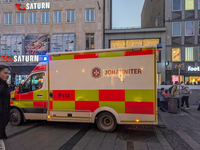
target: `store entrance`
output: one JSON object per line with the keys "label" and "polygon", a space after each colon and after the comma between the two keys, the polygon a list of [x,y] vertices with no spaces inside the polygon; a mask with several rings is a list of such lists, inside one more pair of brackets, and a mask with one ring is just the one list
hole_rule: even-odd
{"label": "store entrance", "polygon": [[200,85],[200,76],[188,76],[190,77],[185,77],[185,84],[188,85]]}

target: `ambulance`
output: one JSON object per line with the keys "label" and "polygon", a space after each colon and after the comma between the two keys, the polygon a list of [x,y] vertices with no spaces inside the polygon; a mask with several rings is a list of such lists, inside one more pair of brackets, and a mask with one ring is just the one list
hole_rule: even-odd
{"label": "ambulance", "polygon": [[156,52],[161,48],[154,44],[154,46],[136,47],[97,50],[70,52],[50,53],[49,52],[45,58],[46,62],[39,63],[27,78],[19,86],[16,90],[11,93],[11,125],[18,125],[27,120],[42,120],[64,122],[74,122],[95,123],[100,130],[106,132],[111,132],[115,129],[117,125],[124,124],[148,124],[155,125],[158,123],[157,114],[157,98],[156,75],[157,62],[156,59]]}

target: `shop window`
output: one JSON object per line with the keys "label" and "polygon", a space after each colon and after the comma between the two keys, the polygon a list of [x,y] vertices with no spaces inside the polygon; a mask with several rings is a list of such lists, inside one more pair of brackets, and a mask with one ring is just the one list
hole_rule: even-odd
{"label": "shop window", "polygon": [[194,22],[185,22],[185,35],[188,36],[193,36],[194,34]]}
{"label": "shop window", "polygon": [[24,24],[24,13],[17,13],[16,16],[17,14],[16,23],[17,24]]}
{"label": "shop window", "polygon": [[38,1],[36,0],[28,0],[31,2]]}
{"label": "shop window", "polygon": [[62,23],[62,11],[54,11],[54,23]]}
{"label": "shop window", "polygon": [[24,2],[24,0],[17,0],[17,2]]}
{"label": "shop window", "polygon": [[9,3],[13,1],[11,0],[4,0],[5,3]]}
{"label": "shop window", "polygon": [[13,56],[16,55],[22,55],[22,41],[23,35],[4,35],[6,36],[2,36],[0,40],[0,46],[1,44],[0,50],[0,54],[3,55]]}
{"label": "shop window", "polygon": [[194,10],[194,0],[185,0],[185,10]]}
{"label": "shop window", "polygon": [[181,9],[181,0],[173,0],[172,6],[172,10],[175,11],[180,11]]}
{"label": "shop window", "polygon": [[94,22],[94,9],[89,9],[91,10],[86,10],[85,12],[86,18],[85,16],[86,22]]}
{"label": "shop window", "polygon": [[75,22],[75,11],[73,10],[69,10],[71,11],[66,11],[66,17],[67,15],[66,21],[67,23],[71,23]]}
{"label": "shop window", "polygon": [[30,55],[45,55],[48,51],[50,46],[49,39],[49,34],[28,34],[25,38],[25,54]]}
{"label": "shop window", "polygon": [[179,22],[176,22],[172,23],[172,36],[181,36],[181,23]]}
{"label": "shop window", "polygon": [[89,33],[87,34],[86,35],[86,48],[84,49],[89,50],[94,49],[94,33]]}
{"label": "shop window", "polygon": [[185,84],[188,85],[200,85],[200,76],[188,76],[190,77],[185,77]]}
{"label": "shop window", "polygon": [[30,77],[24,82],[22,86],[22,91],[20,92],[25,93],[41,89],[43,87],[44,77],[45,74],[43,73],[37,73],[39,74],[35,74]]}
{"label": "shop window", "polygon": [[198,0],[198,9],[200,9],[200,0]]}
{"label": "shop window", "polygon": [[12,25],[12,13],[5,13],[4,16],[4,24],[7,25]]}
{"label": "shop window", "polygon": [[49,24],[49,12],[41,12],[41,23],[44,24]]}
{"label": "shop window", "polygon": [[31,12],[33,13],[29,13],[29,24],[36,24],[37,22],[37,12]]}
{"label": "shop window", "polygon": [[185,50],[185,61],[193,61],[193,47],[186,47]]}
{"label": "shop window", "polygon": [[199,46],[198,53],[198,59],[200,62],[200,48]]}
{"label": "shop window", "polygon": [[51,52],[68,52],[77,50],[75,48],[75,42],[76,44],[75,38],[75,34],[53,34],[51,37]]}
{"label": "shop window", "polygon": [[181,49],[179,48],[172,48],[172,61],[181,61]]}
{"label": "shop window", "polygon": [[175,81],[178,81],[179,83],[184,82],[184,76],[182,75],[180,75],[180,82],[179,80],[179,76],[177,75],[172,75],[172,81],[174,85]]}

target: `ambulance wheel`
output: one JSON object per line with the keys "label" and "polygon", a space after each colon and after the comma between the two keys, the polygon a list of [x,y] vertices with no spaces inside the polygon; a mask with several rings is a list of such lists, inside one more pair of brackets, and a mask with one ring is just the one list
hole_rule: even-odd
{"label": "ambulance wheel", "polygon": [[97,122],[96,120],[97,127],[100,128],[98,129],[104,132],[111,132],[115,130],[117,123],[116,125],[116,120],[114,116],[115,115],[111,115],[113,114],[106,112],[101,113],[97,118]]}
{"label": "ambulance wheel", "polygon": [[11,125],[15,126],[19,126],[22,122],[22,115],[20,111],[16,108],[12,108],[14,109],[11,109],[10,114],[10,121]]}

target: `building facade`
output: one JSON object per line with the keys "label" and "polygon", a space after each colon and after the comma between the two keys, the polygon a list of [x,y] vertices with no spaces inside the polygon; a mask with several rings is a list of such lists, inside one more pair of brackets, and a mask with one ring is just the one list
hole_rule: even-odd
{"label": "building facade", "polygon": [[[105,48],[116,48],[125,47],[144,46],[151,45],[162,44],[162,51],[158,51],[157,54],[157,84],[161,84],[162,81],[165,81],[165,74],[166,76],[165,67],[165,33],[166,29],[163,25],[163,20],[160,21],[159,26],[155,26],[151,27],[152,26],[145,27],[141,26],[141,28],[137,28],[127,29],[126,28],[122,29],[112,29],[112,15],[113,17],[112,10],[112,0],[106,0],[105,5],[105,21],[104,40],[104,44]],[[147,9],[149,8],[145,8],[145,4],[143,8]],[[143,25],[143,22],[140,24]],[[143,14],[142,12],[141,15]],[[154,22],[156,21],[151,21]]]}
{"label": "building facade", "polygon": [[[0,60],[1,64],[9,65],[13,69],[10,81],[13,81],[17,84],[23,80],[38,63],[42,59],[35,59],[39,61],[32,61],[28,60],[29,56],[35,57],[35,55],[43,56],[47,53],[56,52],[65,52],[98,49],[103,49],[103,1],[91,0],[28,0],[2,0],[0,6],[0,54],[1,58]],[[14,63],[14,57],[22,56]]]}
{"label": "building facade", "polygon": [[[145,0],[146,5],[144,6],[149,6],[150,9],[143,9],[144,13],[142,14],[150,14],[151,21],[150,25],[145,19],[142,19],[143,25],[147,25],[149,27],[155,27],[155,23],[158,18],[158,22],[162,22],[158,14],[162,14],[163,12],[157,5],[159,3],[163,3],[164,9],[164,25],[166,28],[166,51],[165,56],[166,60],[166,64],[165,68],[166,72],[166,77],[165,81],[169,83],[177,81],[182,82],[186,84],[191,84],[193,85],[200,84],[200,29],[199,31],[200,25],[200,0],[158,0],[153,1]],[[180,81],[179,79],[178,66],[182,67],[181,68],[180,73]],[[155,11],[157,15],[155,16],[150,12]]]}

